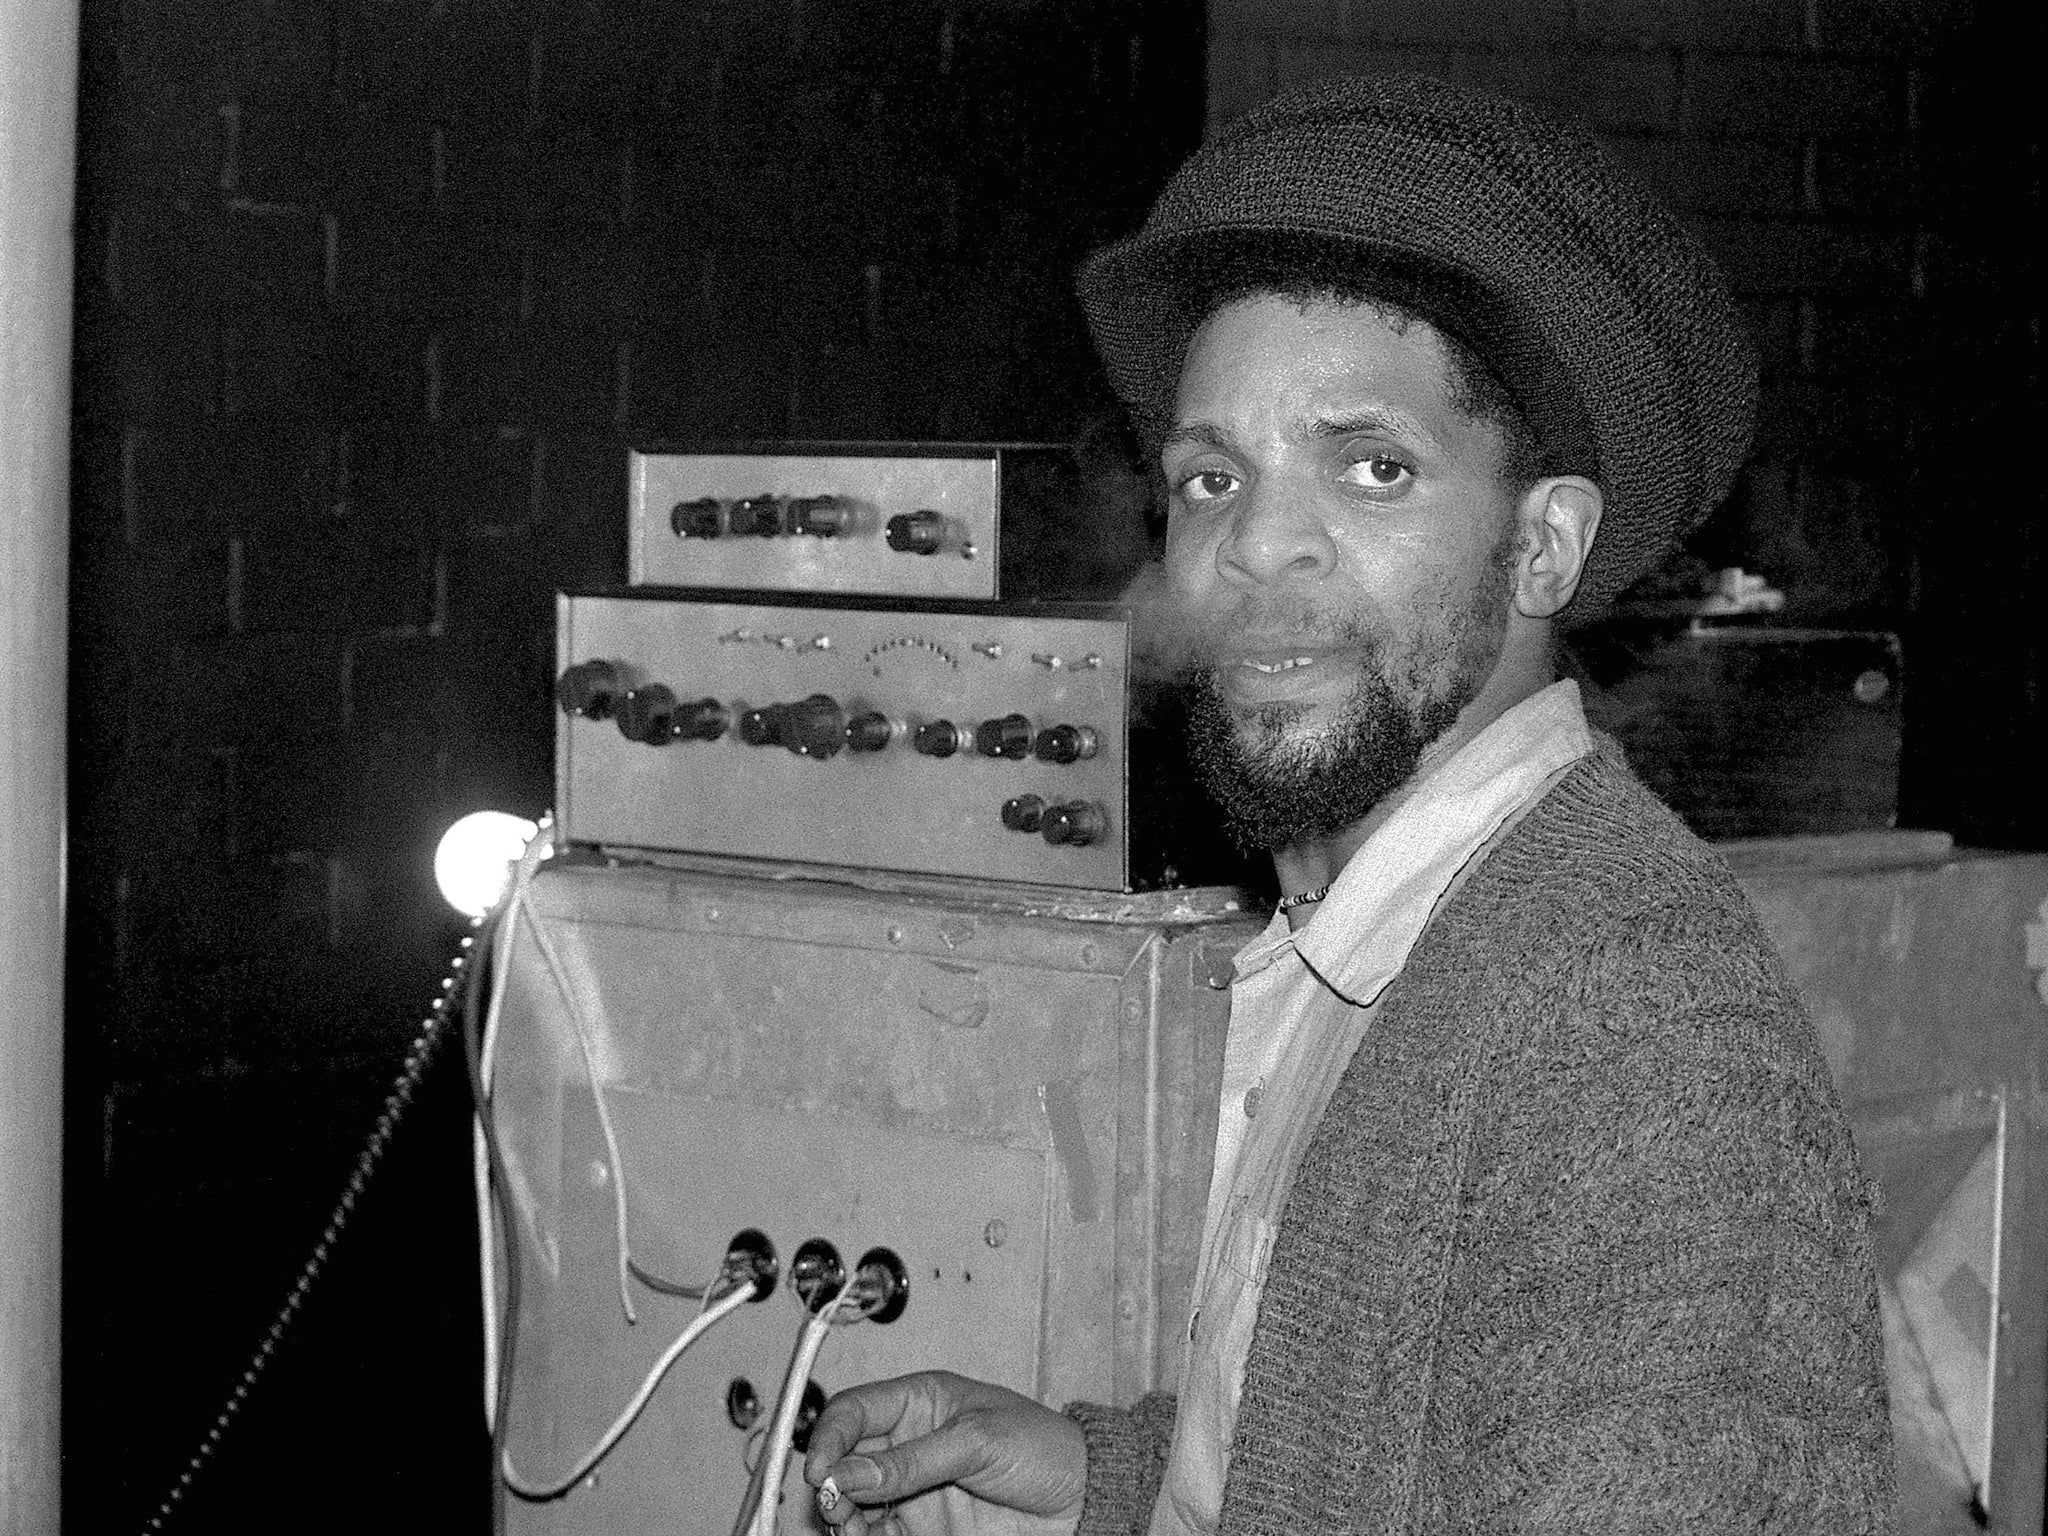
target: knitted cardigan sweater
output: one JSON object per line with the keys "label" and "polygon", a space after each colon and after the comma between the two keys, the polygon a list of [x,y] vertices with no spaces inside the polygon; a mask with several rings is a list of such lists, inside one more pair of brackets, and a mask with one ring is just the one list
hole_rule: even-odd
{"label": "knitted cardigan sweater", "polygon": [[[1607,752],[1578,763],[1476,869],[1418,940],[1305,1151],[1284,1212],[1249,1353],[1220,1522],[1224,1533],[1643,1534],[1860,1533],[1888,1530],[1894,1480],[1876,1289],[1867,1226],[1871,1197],[1818,1044],[1747,901],[1729,871]],[[1090,1448],[1082,1536],[1145,1531],[1170,1443],[1174,1402],[1156,1395],[1124,1411],[1074,1404]]]}

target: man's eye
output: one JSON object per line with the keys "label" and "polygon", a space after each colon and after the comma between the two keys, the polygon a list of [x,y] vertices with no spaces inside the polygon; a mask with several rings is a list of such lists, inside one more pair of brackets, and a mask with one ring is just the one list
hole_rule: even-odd
{"label": "man's eye", "polygon": [[1188,476],[1181,484],[1181,494],[1189,501],[1204,501],[1218,498],[1230,494],[1237,486],[1236,476],[1222,470],[1203,470]]}
{"label": "man's eye", "polygon": [[1412,478],[1412,471],[1405,463],[1386,455],[1375,455],[1354,462],[1346,468],[1342,477],[1348,482],[1373,490],[1387,490],[1399,488]]}

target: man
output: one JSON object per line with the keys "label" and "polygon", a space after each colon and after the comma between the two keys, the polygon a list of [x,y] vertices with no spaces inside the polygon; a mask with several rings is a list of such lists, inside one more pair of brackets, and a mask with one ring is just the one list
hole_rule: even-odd
{"label": "man", "polygon": [[978,1528],[1068,1532],[1870,1532],[1887,1527],[1893,1479],[1865,1186],[1816,1041],[1733,878],[1587,729],[1573,685],[1553,680],[1555,632],[1622,589],[1722,495],[1748,444],[1755,366],[1717,274],[1684,234],[1580,137],[1514,107],[1424,81],[1337,81],[1267,105],[1221,133],[1177,174],[1142,232],[1087,264],[1079,288],[1112,379],[1157,442],[1171,497],[1166,576],[1174,639],[1200,686],[1193,713],[1202,768],[1238,836],[1271,850],[1284,895],[1270,928],[1238,957],[1214,1172],[1179,1393],[1119,1410],[1075,1404],[1063,1415],[1000,1389],[933,1372],[841,1393],[817,1423],[806,1468],[826,1517],[851,1532],[936,1529],[933,1501],[893,1502],[942,1485]]}

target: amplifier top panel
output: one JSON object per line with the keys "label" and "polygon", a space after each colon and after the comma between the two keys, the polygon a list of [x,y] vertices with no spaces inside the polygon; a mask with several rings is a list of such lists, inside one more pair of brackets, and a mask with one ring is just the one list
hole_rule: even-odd
{"label": "amplifier top panel", "polygon": [[1000,525],[1006,460],[1055,450],[972,445],[794,448],[789,451],[630,452],[628,582],[634,585],[984,600],[1000,596]]}

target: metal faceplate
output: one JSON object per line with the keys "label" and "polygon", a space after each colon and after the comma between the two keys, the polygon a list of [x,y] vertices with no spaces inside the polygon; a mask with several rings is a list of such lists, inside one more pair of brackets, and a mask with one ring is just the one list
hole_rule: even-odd
{"label": "metal faceplate", "polygon": [[990,599],[998,596],[1000,453],[996,448],[957,448],[915,455],[632,452],[629,457],[629,584],[886,595],[920,598]]}
{"label": "metal faceplate", "polygon": [[[714,700],[728,722],[715,740],[660,734],[658,745],[623,734],[620,716],[558,715],[556,815],[567,841],[611,847],[701,853],[1105,890],[1129,888],[1126,734],[1128,624],[1125,619],[775,607],[666,598],[569,596],[558,600],[558,669],[604,662],[627,690],[666,689],[681,705]],[[798,747],[742,740],[747,714],[820,699],[824,717],[886,722],[887,741],[864,750],[828,730]],[[1093,823],[1090,841],[1049,841],[1046,825],[1014,807],[1034,796],[1047,818],[1064,807],[1070,824]],[[1013,748],[1021,730],[1034,744],[1023,756],[985,756],[972,739],[980,725],[1006,721]],[[1085,743],[1086,754],[1064,763],[1036,754],[1039,733],[1064,726]],[[920,729],[947,723],[967,739],[947,756],[931,756],[917,748]],[[1028,828],[1006,826],[1005,805]]]}

